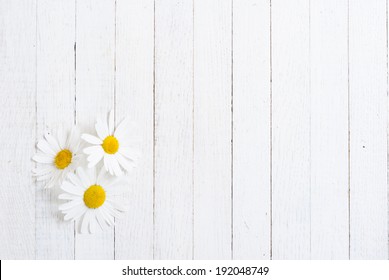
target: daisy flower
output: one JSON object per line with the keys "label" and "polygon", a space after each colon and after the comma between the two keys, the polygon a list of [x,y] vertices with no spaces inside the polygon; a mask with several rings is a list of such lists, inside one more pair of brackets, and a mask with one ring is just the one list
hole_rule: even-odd
{"label": "daisy flower", "polygon": [[65,193],[60,195],[59,199],[67,201],[60,205],[59,209],[65,215],[63,219],[67,220],[76,221],[81,227],[81,233],[95,233],[97,225],[103,230],[109,226],[114,225],[114,218],[119,218],[125,209],[117,201],[119,195],[123,194],[125,190],[124,185],[128,184],[124,177],[113,177],[108,174],[103,167],[100,169],[99,174],[96,174],[96,168],[85,169],[78,167],[75,173],[69,173],[61,188]]}
{"label": "daisy flower", "polygon": [[50,188],[56,185],[60,185],[67,174],[74,171],[79,164],[82,155],[79,150],[80,146],[80,138],[77,130],[74,126],[68,134],[67,136],[63,128],[58,129],[55,137],[49,133],[45,133],[44,138],[37,143],[37,147],[39,150],[36,155],[34,155],[32,159],[40,165],[32,171],[34,176],[37,178],[37,181],[48,181],[45,187]]}
{"label": "daisy flower", "polygon": [[104,121],[98,120],[95,125],[97,136],[87,134],[83,134],[82,137],[85,141],[93,145],[84,149],[84,153],[88,155],[88,167],[90,168],[94,166],[102,160],[103,160],[105,169],[112,175],[119,176],[123,174],[123,171],[129,171],[135,166],[135,162],[138,156],[138,154],[132,146],[133,132],[128,119],[123,120],[116,129],[114,123],[114,113],[111,111],[108,122]]}

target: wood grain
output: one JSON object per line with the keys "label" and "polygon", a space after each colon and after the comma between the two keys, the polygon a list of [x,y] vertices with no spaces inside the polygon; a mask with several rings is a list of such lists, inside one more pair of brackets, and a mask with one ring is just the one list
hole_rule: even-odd
{"label": "wood grain", "polygon": [[116,116],[117,122],[128,116],[136,125],[136,138],[141,140],[138,148],[141,153],[141,159],[136,169],[130,174],[131,178],[130,192],[126,200],[129,206],[129,210],[122,220],[117,221],[115,236],[115,259],[153,259],[153,253],[153,148],[154,140],[153,136],[154,104],[153,100],[154,42],[154,1],[117,0],[116,25]]}
{"label": "wood grain", "polygon": [[349,245],[348,180],[348,51],[347,43],[348,27],[347,19],[348,13],[347,1],[311,1],[310,11],[310,58],[311,110],[311,231],[311,259],[349,259]]}
{"label": "wood grain", "polygon": [[349,1],[349,44],[350,98],[350,243],[350,259],[388,259],[388,215],[387,156],[387,58],[386,1]]}
{"label": "wood grain", "polygon": [[155,173],[154,178],[155,182],[154,243],[154,258],[159,259],[191,259],[193,255],[193,7],[191,1],[182,1],[170,0],[166,1],[156,0],[155,5]]}
{"label": "wood grain", "polygon": [[233,253],[234,259],[270,259],[271,232],[270,213],[271,202],[270,198],[271,168],[270,102],[270,1],[246,0],[244,1],[234,1],[233,14],[233,138],[233,219],[234,223],[233,234]]}
{"label": "wood grain", "polygon": [[[37,30],[38,34],[37,49],[37,140],[41,139],[46,132],[64,125],[68,129],[74,124],[75,108],[75,58],[74,54],[75,34],[75,5],[74,1],[61,2],[39,0],[37,10]],[[36,232],[36,259],[74,259],[74,223],[67,223],[63,221],[63,215],[59,213],[58,208],[59,203],[58,196],[60,192],[59,186],[44,190],[44,184],[38,184],[36,192],[36,220],[35,224]]]}
{"label": "wood grain", "polygon": [[231,1],[209,1],[205,0],[194,2],[194,259],[230,259],[232,255],[231,194],[231,159],[231,120],[232,116],[231,109],[232,94],[231,90],[232,54],[232,8]]}

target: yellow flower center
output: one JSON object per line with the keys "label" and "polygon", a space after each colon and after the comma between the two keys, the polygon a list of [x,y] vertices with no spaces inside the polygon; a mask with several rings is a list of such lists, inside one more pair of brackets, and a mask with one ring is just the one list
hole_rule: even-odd
{"label": "yellow flower center", "polygon": [[72,154],[69,150],[65,149],[57,153],[57,154],[54,161],[55,165],[58,169],[64,169],[67,167],[68,167],[72,160]]}
{"label": "yellow flower center", "polygon": [[106,194],[104,189],[101,186],[97,185],[92,185],[85,191],[83,199],[85,204],[88,208],[94,208],[92,209],[98,208],[104,204],[106,198]]}
{"label": "yellow flower center", "polygon": [[105,152],[109,154],[114,154],[118,151],[119,147],[119,143],[117,139],[113,136],[107,136],[104,140],[102,146]]}

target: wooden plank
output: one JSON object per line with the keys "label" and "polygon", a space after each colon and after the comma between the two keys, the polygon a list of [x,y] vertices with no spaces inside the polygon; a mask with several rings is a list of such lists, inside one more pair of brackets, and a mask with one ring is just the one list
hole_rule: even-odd
{"label": "wooden plank", "polygon": [[386,1],[349,1],[349,53],[350,107],[350,252],[350,259],[388,259],[388,211],[387,162],[387,60]]}
{"label": "wooden plank", "polygon": [[[86,1],[77,1],[76,14],[76,40],[77,44],[76,53],[76,98],[77,96],[76,108],[77,122],[81,125],[88,126],[90,133],[95,133],[94,129],[94,125],[96,118],[106,118],[109,111],[114,108],[114,66],[115,44],[115,2],[109,0],[97,1],[88,0]],[[99,232],[92,235],[77,233],[75,243],[75,259],[114,259],[114,229],[112,228],[104,232]]]}
{"label": "wooden plank", "polygon": [[35,259],[35,187],[31,174],[32,165],[31,158],[35,152],[35,119],[36,63],[35,59],[36,51],[36,1],[0,1],[0,54],[1,62],[0,66],[1,120],[2,137],[0,137],[0,175],[2,179],[0,197],[0,259]]}
{"label": "wooden plank", "polygon": [[299,0],[297,1],[272,1],[272,255],[274,259],[310,259],[310,107],[309,84],[309,0]]}
{"label": "wooden plank", "polygon": [[270,134],[270,1],[250,0],[234,2],[233,7],[233,121],[233,204],[234,215],[233,220],[234,224],[233,233],[233,253],[234,259],[270,259],[271,224],[270,220],[271,214],[270,209],[271,205],[270,196],[271,139]]}
{"label": "wooden plank", "polygon": [[156,0],[155,5],[155,151],[155,208],[154,255],[156,259],[189,259],[193,257],[193,132],[193,9],[191,1],[178,0],[170,0],[166,1]]}
{"label": "wooden plank", "polygon": [[232,255],[231,194],[231,93],[231,72],[232,8],[231,1],[211,1],[203,0],[194,2],[194,259],[230,259]]}
{"label": "wooden plank", "polygon": [[[68,129],[74,124],[75,102],[75,61],[74,57],[75,25],[75,1],[60,1],[39,0],[37,8],[37,30],[38,34],[37,49],[37,136],[38,140],[42,138],[45,132],[64,124]],[[69,224],[63,221],[63,217],[58,210],[59,201],[58,196],[60,192],[59,186],[44,190],[44,184],[39,183],[36,193],[36,259],[74,259],[74,223]]]}
{"label": "wooden plank", "polygon": [[311,259],[348,259],[349,236],[348,197],[348,56],[347,37],[348,1],[327,0],[311,1],[310,29],[311,45],[311,191]]}
{"label": "wooden plank", "polygon": [[117,221],[115,244],[115,259],[153,259],[153,253],[153,145],[154,141],[153,134],[153,99],[154,43],[154,1],[117,0],[116,28],[116,114],[117,122],[126,117],[130,117],[137,125],[136,138],[141,139],[139,149],[142,155],[137,169],[131,175],[131,191],[127,199],[130,209],[121,220]]}

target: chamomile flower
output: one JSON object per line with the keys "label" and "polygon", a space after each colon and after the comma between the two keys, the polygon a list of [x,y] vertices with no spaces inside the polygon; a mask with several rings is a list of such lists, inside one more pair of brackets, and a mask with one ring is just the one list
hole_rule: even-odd
{"label": "chamomile flower", "polygon": [[85,141],[93,145],[84,149],[84,153],[88,155],[88,168],[95,166],[98,163],[103,160],[105,169],[112,175],[119,176],[123,175],[123,171],[130,171],[134,166],[139,153],[132,147],[134,138],[134,132],[128,118],[124,120],[115,129],[114,122],[114,113],[111,111],[108,122],[104,121],[98,120],[95,125],[97,136],[87,134],[83,134],[82,137]]}
{"label": "chamomile flower", "polygon": [[37,181],[47,181],[46,188],[50,188],[56,185],[60,185],[67,174],[74,171],[79,164],[82,156],[80,149],[80,137],[77,130],[74,126],[68,134],[68,136],[62,127],[57,130],[56,137],[47,132],[44,136],[44,139],[40,140],[37,144],[38,151],[36,155],[34,155],[32,159],[40,165],[36,168],[32,170],[33,174],[37,179]]}
{"label": "chamomile flower", "polygon": [[102,167],[97,175],[95,167],[89,169],[85,169],[78,167],[75,173],[69,173],[60,188],[65,192],[59,196],[59,199],[68,201],[59,206],[59,210],[63,212],[65,220],[75,220],[81,227],[81,233],[94,233],[97,227],[104,229],[114,224],[114,218],[119,218],[125,210],[118,200],[123,196],[121,196],[127,188],[123,187],[128,183],[124,177],[113,177],[106,172]]}

